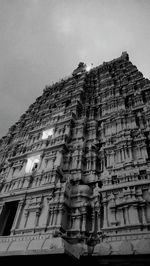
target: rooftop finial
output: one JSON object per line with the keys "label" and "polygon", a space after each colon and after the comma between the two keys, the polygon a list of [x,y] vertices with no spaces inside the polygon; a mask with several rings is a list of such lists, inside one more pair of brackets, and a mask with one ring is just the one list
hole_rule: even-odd
{"label": "rooftop finial", "polygon": [[121,55],[121,57],[125,60],[129,60],[129,56],[127,52],[128,51],[123,51]]}
{"label": "rooftop finial", "polygon": [[78,65],[78,67],[73,71],[73,75],[80,74],[80,73],[85,71],[86,69],[86,64],[84,62],[80,62]]}

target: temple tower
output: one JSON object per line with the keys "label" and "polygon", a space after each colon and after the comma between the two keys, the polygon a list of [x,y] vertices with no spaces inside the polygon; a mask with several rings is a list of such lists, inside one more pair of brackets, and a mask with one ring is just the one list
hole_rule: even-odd
{"label": "temple tower", "polygon": [[82,61],[70,76],[50,86],[46,86],[43,92],[21,117],[18,122],[9,129],[8,134],[0,139],[0,256],[42,254],[66,254],[81,260],[88,257],[93,258],[107,258],[106,262],[114,258],[133,256],[135,260],[139,255],[144,256],[150,255],[150,120],[150,81],[143,77],[142,73],[130,61],[127,53],[123,52],[120,57],[87,71],[86,66]]}

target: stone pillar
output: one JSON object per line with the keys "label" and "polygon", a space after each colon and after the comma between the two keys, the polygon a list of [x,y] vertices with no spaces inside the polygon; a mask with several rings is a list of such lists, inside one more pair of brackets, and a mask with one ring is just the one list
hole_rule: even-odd
{"label": "stone pillar", "polygon": [[145,203],[141,204],[140,204],[142,216],[142,224],[145,224],[143,225],[147,224],[145,213]]}
{"label": "stone pillar", "polygon": [[55,176],[56,175],[52,174],[51,179],[51,183],[55,183]]}
{"label": "stone pillar", "polygon": [[124,215],[125,220],[125,224],[128,225],[129,225],[130,221],[129,220],[128,210],[128,206],[126,206],[128,205],[124,206],[124,213],[125,217]]}
{"label": "stone pillar", "polygon": [[61,227],[62,221],[63,211],[64,213],[62,205],[58,210],[57,219],[57,226],[60,227]]}
{"label": "stone pillar", "polygon": [[137,204],[134,204],[130,206],[128,210],[129,214],[129,220],[130,224],[135,225],[139,224],[139,217],[138,213]]}
{"label": "stone pillar", "polygon": [[122,147],[120,150],[121,163],[122,162],[124,162],[124,152]]}
{"label": "stone pillar", "polygon": [[102,159],[101,162],[101,169],[99,170],[103,171],[104,167],[104,159]]}
{"label": "stone pillar", "polygon": [[113,166],[115,161],[115,152],[113,150],[111,153],[111,166]]}
{"label": "stone pillar", "polygon": [[53,224],[51,225],[55,226],[57,222],[57,206],[56,208],[55,206],[54,211]]}
{"label": "stone pillar", "polygon": [[86,231],[86,212],[83,212],[82,215],[82,226],[81,231],[84,232]]}
{"label": "stone pillar", "polygon": [[54,211],[53,208],[50,208],[50,213],[49,226],[52,226],[53,222]]}
{"label": "stone pillar", "polygon": [[129,160],[129,156],[127,151],[127,147],[125,147],[124,151],[125,155],[123,156],[125,156],[125,160],[128,161]]}
{"label": "stone pillar", "polygon": [[109,197],[108,210],[108,215],[109,225],[111,226],[116,225],[115,209],[115,198],[113,194],[112,193]]}
{"label": "stone pillar", "polygon": [[121,160],[121,149],[119,149],[118,152],[118,161],[120,164]]}
{"label": "stone pillar", "polygon": [[132,161],[132,151],[130,146],[128,147],[129,153],[129,157]]}
{"label": "stone pillar", "polygon": [[94,232],[95,220],[95,210],[93,208],[91,217],[92,219],[92,230],[91,228],[92,234]]}
{"label": "stone pillar", "polygon": [[111,226],[116,226],[117,223],[116,218],[115,216],[116,212],[114,208],[112,208],[111,211],[111,223],[110,221]]}
{"label": "stone pillar", "polygon": [[45,226],[46,229],[48,225],[49,227],[50,217],[50,209],[48,208],[47,214],[45,218],[45,222],[43,226]]}
{"label": "stone pillar", "polygon": [[81,155],[80,157],[79,155],[78,162],[78,169],[81,169],[82,159]]}
{"label": "stone pillar", "polygon": [[25,215],[24,228],[26,227],[29,215],[29,211],[27,210],[25,210],[25,214],[23,215]]}
{"label": "stone pillar", "polygon": [[71,221],[72,219],[71,226],[72,228],[70,229],[75,229],[75,221],[76,217],[73,215],[72,214]]}
{"label": "stone pillar", "polygon": [[148,158],[147,150],[145,145],[143,146],[141,152],[142,150],[142,158],[144,158],[144,159]]}
{"label": "stone pillar", "polygon": [[76,158],[77,160],[76,156],[73,156],[73,162],[72,160],[73,164],[72,167],[75,169],[77,169],[77,162]]}
{"label": "stone pillar", "polygon": [[128,157],[127,155],[126,157],[126,147],[123,147],[123,153],[124,161],[125,163]]}
{"label": "stone pillar", "polygon": [[146,219],[147,223],[150,223],[150,207],[147,203],[146,208]]}
{"label": "stone pillar", "polygon": [[124,209],[122,207],[118,207],[117,210],[117,217],[118,219],[117,220],[121,223],[118,225],[123,226],[124,226]]}
{"label": "stone pillar", "polygon": [[75,218],[74,224],[74,228],[76,231],[80,231],[80,224],[81,216],[80,215],[76,215]]}
{"label": "stone pillar", "polygon": [[109,168],[111,165],[111,152],[109,150],[108,159],[109,163],[108,161],[109,164]]}
{"label": "stone pillar", "polygon": [[111,136],[113,134],[115,130],[114,127],[114,122],[112,122],[111,125]]}
{"label": "stone pillar", "polygon": [[39,219],[41,211],[39,208],[38,210],[36,210],[35,224],[35,227],[37,227],[39,222]]}
{"label": "stone pillar", "polygon": [[93,163],[93,170],[96,170],[96,160],[97,160],[96,156],[94,156]]}
{"label": "stone pillar", "polygon": [[92,169],[92,164],[91,159],[92,159],[90,155],[89,160],[89,170]]}
{"label": "stone pillar", "polygon": [[107,228],[108,226],[108,220],[107,207],[107,199],[105,198],[103,199],[104,213],[104,219],[103,228]]}
{"label": "stone pillar", "polygon": [[24,205],[24,200],[23,200],[19,202],[17,210],[13,224],[11,230],[11,234],[14,234],[15,233],[15,229],[17,229],[19,225],[23,209]]}
{"label": "stone pillar", "polygon": [[101,224],[101,214],[99,209],[97,212],[97,231],[100,232],[101,230],[102,225]]}

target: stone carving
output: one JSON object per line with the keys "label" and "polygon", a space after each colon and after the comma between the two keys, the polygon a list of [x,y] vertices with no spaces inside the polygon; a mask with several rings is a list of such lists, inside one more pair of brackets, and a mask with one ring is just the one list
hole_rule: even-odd
{"label": "stone carving", "polygon": [[[60,250],[64,253],[66,249],[79,258],[79,254],[103,256],[118,254],[122,255],[143,254],[150,253],[149,244],[150,235],[149,231],[150,217],[150,173],[149,169],[150,145],[150,110],[149,106],[150,94],[150,81],[145,79],[137,69],[129,60],[129,55],[125,51],[120,57],[95,68],[88,72],[85,64],[81,62],[71,75],[51,85],[46,86],[43,92],[21,117],[17,123],[10,128],[8,134],[0,140],[0,249],[6,253],[10,246],[10,252],[25,250],[29,252],[49,252],[54,253]],[[40,156],[39,164],[35,166],[34,171],[25,171],[29,158]],[[6,213],[11,211],[13,207],[11,228],[8,230]]]}

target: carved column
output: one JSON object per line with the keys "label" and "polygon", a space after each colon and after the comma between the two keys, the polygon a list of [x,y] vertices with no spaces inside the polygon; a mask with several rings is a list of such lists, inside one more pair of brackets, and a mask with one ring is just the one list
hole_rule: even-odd
{"label": "carved column", "polygon": [[124,208],[124,212],[125,224],[128,225],[129,225],[130,221],[129,220],[128,209],[128,205],[125,205]]}
{"label": "carved column", "polygon": [[144,202],[140,204],[142,216],[142,224],[147,224],[145,213],[145,202]]}
{"label": "carved column", "polygon": [[24,228],[26,227],[29,215],[29,211],[27,210],[26,209],[24,215],[25,215]]}
{"label": "carved column", "polygon": [[91,216],[92,224],[92,230],[91,228],[92,234],[94,232],[95,222],[95,209],[93,207]]}
{"label": "carved column", "polygon": [[147,150],[146,145],[143,145],[142,150],[142,158],[146,159],[147,158],[148,158]]}
{"label": "carved column", "polygon": [[120,226],[124,226],[124,208],[123,210],[122,206],[121,206],[117,208],[117,219],[119,223]]}
{"label": "carved column", "polygon": [[45,218],[45,222],[43,226],[45,226],[46,229],[48,227],[50,223],[49,224],[50,220],[50,208],[48,208],[47,214]]}
{"label": "carved column", "polygon": [[112,167],[114,164],[114,160],[115,152],[113,151],[111,151],[111,158],[110,163]]}
{"label": "carved column", "polygon": [[76,168],[81,169],[82,160],[82,156],[80,156],[79,155],[78,160],[77,166],[79,166]]}
{"label": "carved column", "polygon": [[60,227],[61,227],[62,221],[63,212],[64,212],[63,210],[63,206],[60,206],[58,210],[57,219],[57,226]]}
{"label": "carved column", "polygon": [[146,205],[146,219],[147,223],[150,223],[150,207],[148,203]]}
{"label": "carved column", "polygon": [[51,207],[49,211],[50,213],[49,222],[49,226],[52,226],[53,220],[53,214],[54,216],[53,212],[53,208]]}
{"label": "carved column", "polygon": [[82,211],[82,224],[81,231],[84,232],[86,231],[86,208],[84,208],[80,211]]}
{"label": "carved column", "polygon": [[36,211],[35,223],[35,227],[37,227],[39,222],[39,219],[41,211],[42,210],[38,209]]}
{"label": "carved column", "polygon": [[97,232],[100,232],[101,230],[102,225],[101,222],[101,216],[102,214],[100,212],[100,208],[97,212]]}
{"label": "carved column", "polygon": [[96,170],[96,163],[97,159],[96,154],[93,159],[93,170]]}
{"label": "carved column", "polygon": [[131,161],[132,159],[132,147],[130,145],[128,148],[129,152],[129,157]]}
{"label": "carved column", "polygon": [[81,215],[79,213],[77,216],[76,214],[75,225],[75,229],[76,231],[80,231],[80,225]]}
{"label": "carved column", "polygon": [[107,228],[108,226],[108,219],[107,206],[107,202],[108,202],[106,198],[106,196],[104,196],[103,200],[104,214],[104,219],[103,228]]}
{"label": "carved column", "polygon": [[126,160],[125,155],[125,151],[123,146],[122,149],[122,161],[124,162]]}
{"label": "carved column", "polygon": [[129,218],[130,224],[134,224],[132,225],[137,224],[135,225],[139,224],[139,221],[138,208],[136,203],[133,203],[129,208]]}
{"label": "carved column", "polygon": [[71,229],[75,229],[75,222],[76,216],[74,215],[72,215],[71,220]]}
{"label": "carved column", "polygon": [[15,228],[16,230],[19,226],[19,222],[20,224],[21,217],[25,202],[23,201],[25,200],[23,200],[19,202],[17,210],[14,221],[12,226],[11,233],[12,234],[16,233],[15,232]]}
{"label": "carved column", "polygon": [[108,210],[108,217],[110,226],[113,226],[117,224],[116,218],[115,215],[116,211],[115,210],[115,205],[116,207],[115,202],[115,198],[113,194],[112,193],[109,197]]}
{"label": "carved column", "polygon": [[51,182],[54,183],[55,183],[55,175],[53,173],[51,177]]}
{"label": "carved column", "polygon": [[118,149],[117,153],[118,151],[118,163],[122,162],[121,161],[121,149]]}
{"label": "carved column", "polygon": [[125,159],[127,162],[129,159],[128,151],[127,150],[127,146],[125,146],[124,151],[125,155],[124,153]]}
{"label": "carved column", "polygon": [[53,222],[53,226],[55,226],[57,222],[57,207],[55,207],[54,210],[54,215]]}

